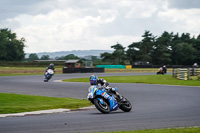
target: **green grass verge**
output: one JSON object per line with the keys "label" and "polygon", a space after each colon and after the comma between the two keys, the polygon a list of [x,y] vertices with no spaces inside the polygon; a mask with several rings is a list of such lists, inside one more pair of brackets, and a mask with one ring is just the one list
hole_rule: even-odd
{"label": "green grass verge", "polygon": [[109,132],[97,132],[100,133],[200,133],[200,127],[192,127],[190,128],[178,128],[164,129],[158,129],[144,130],[129,131],[123,131]]}
{"label": "green grass verge", "polygon": [[78,109],[78,108],[90,106],[92,104],[88,101],[83,99],[65,98],[48,97],[42,96],[23,95],[19,94],[1,93],[0,94],[0,114],[16,113],[33,111],[44,110],[61,108],[72,109]]}
{"label": "green grass verge", "polygon": [[[151,72],[156,73],[158,70],[158,68],[137,68],[127,69],[123,68],[125,69],[115,68],[106,68],[105,71],[107,73],[118,73],[122,72],[123,73],[127,73],[125,72],[130,73],[130,72],[133,73],[138,73]],[[173,69],[172,68],[168,68],[167,71],[168,72],[172,72]]]}
{"label": "green grass verge", "polygon": [[[107,81],[111,83],[139,83],[156,84],[172,85],[176,85],[191,86],[200,86],[200,81],[196,80],[186,80],[188,81],[183,80],[179,80],[175,78],[174,78],[170,75],[140,75],[136,76],[116,76],[104,77],[100,77],[103,78]],[[68,79],[62,81],[69,82],[89,82],[89,78],[79,78],[77,79]]]}

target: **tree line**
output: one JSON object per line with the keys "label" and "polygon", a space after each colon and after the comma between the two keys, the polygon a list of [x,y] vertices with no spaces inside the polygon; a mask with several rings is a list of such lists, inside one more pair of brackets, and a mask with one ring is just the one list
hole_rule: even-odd
{"label": "tree line", "polygon": [[113,53],[106,53],[106,52],[101,54],[102,60],[105,62],[112,62],[112,64],[126,64],[127,61],[132,64],[136,62],[148,62],[149,64],[158,65],[191,65],[195,63],[196,63],[200,64],[200,35],[199,35],[195,38],[196,37],[191,37],[189,33],[182,33],[180,36],[178,33],[174,34],[173,32],[169,33],[170,32],[163,32],[161,36],[155,36],[149,31],[145,31],[144,35],[142,35],[142,40],[138,42],[134,42],[128,46],[127,50],[122,45],[118,43],[110,47],[115,49]]}
{"label": "tree line", "polygon": [[[134,42],[127,47],[123,47],[123,45],[119,43],[110,47],[115,50],[111,53],[105,52],[100,55],[101,59],[96,56],[92,56],[91,59],[95,64],[133,64],[137,62],[143,62],[155,65],[191,65],[195,63],[200,64],[200,34],[196,37],[191,37],[189,33],[184,33],[180,34],[178,33],[174,34],[173,32],[169,33],[170,32],[165,31],[159,36],[155,36],[149,31],[145,31],[142,36],[142,40],[138,42]],[[0,30],[0,61],[23,61],[25,58],[24,48],[25,46],[25,38],[17,39],[16,33],[12,33],[10,29],[5,28]],[[49,55],[44,55],[40,58],[34,53],[29,55],[28,61],[39,60],[37,59],[45,60],[49,60]],[[65,56],[57,58],[58,60],[81,59],[73,54],[70,54]],[[82,61],[87,59],[81,58]]]}

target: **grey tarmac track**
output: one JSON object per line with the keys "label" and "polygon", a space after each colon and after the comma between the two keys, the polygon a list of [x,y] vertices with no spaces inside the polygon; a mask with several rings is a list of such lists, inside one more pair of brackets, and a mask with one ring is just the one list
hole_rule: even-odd
{"label": "grey tarmac track", "polygon": [[[121,94],[130,100],[134,107],[133,111],[125,113],[120,110],[107,114],[101,114],[98,110],[94,109],[81,111],[75,111],[62,113],[39,115],[33,115],[22,117],[14,117],[0,118],[0,133],[36,133],[34,132],[50,133],[87,132],[102,131],[133,130],[163,128],[182,127],[200,126],[200,87],[175,86],[144,84],[138,84],[110,83],[110,86],[116,86]],[[54,82],[56,80],[71,78],[88,77],[92,74],[70,74],[56,75],[47,83],[43,82],[43,76],[24,76],[0,77],[0,93],[13,93],[37,95],[57,97],[71,97],[75,98],[86,99],[87,93],[88,83]],[[99,77],[103,76],[132,75],[141,75],[138,73],[114,73],[110,74],[106,73],[105,74],[99,73]],[[147,73],[151,75],[155,73]]]}

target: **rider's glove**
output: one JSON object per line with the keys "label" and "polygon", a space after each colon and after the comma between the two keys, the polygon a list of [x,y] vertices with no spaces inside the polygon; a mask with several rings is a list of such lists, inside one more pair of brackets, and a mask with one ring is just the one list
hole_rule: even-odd
{"label": "rider's glove", "polygon": [[111,88],[112,91],[116,91],[116,89],[115,88]]}

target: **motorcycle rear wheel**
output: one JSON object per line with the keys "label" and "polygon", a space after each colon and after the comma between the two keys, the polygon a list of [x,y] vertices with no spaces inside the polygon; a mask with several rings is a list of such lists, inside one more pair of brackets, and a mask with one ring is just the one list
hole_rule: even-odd
{"label": "motorcycle rear wheel", "polygon": [[94,104],[97,109],[101,112],[105,114],[111,113],[110,112],[110,105],[109,107],[108,103],[105,103],[107,102],[103,99],[102,99],[104,104],[101,103],[98,99],[94,99]]}

